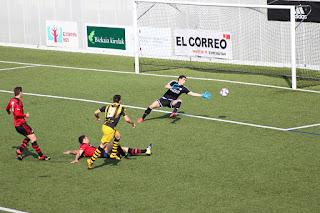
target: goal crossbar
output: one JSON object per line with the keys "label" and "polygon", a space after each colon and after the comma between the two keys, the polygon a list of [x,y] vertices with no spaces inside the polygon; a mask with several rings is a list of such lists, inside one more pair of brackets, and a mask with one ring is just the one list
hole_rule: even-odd
{"label": "goal crossbar", "polygon": [[207,6],[217,6],[230,7],[234,7],[247,8],[245,7],[252,8],[257,8],[276,9],[286,9],[290,10],[291,8],[295,9],[295,6],[289,5],[269,5],[243,4],[237,4],[223,3],[219,3],[201,2],[193,2],[175,1],[157,0],[132,0],[135,2],[157,3],[179,4],[188,5]]}

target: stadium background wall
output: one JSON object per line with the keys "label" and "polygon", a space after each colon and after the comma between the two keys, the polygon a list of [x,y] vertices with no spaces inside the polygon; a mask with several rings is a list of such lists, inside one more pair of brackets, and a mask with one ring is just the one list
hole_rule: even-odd
{"label": "stadium background wall", "polygon": [[[5,46],[24,47],[29,48],[48,49],[75,52],[87,52],[129,56],[134,56],[133,28],[132,11],[133,0],[110,0],[106,1],[102,0],[53,0],[49,1],[33,0],[0,0],[1,5],[0,10],[0,45]],[[107,30],[125,31],[123,36],[112,41],[108,39],[99,42],[113,42],[114,46],[118,44],[123,46],[125,42],[125,48],[121,47],[107,48],[91,47],[95,45],[88,45],[88,37],[93,34],[87,34],[87,28],[91,27],[106,27],[111,28]],[[201,0],[201,2],[222,3],[251,4],[267,4],[267,0]],[[51,35],[54,29],[63,31],[64,35],[54,42],[53,34]]]}

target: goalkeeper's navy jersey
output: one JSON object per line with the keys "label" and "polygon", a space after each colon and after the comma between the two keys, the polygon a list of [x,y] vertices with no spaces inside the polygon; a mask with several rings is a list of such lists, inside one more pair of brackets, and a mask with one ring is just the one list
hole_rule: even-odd
{"label": "goalkeeper's navy jersey", "polygon": [[[172,88],[167,91],[163,96],[164,98],[169,99],[176,100],[182,93],[186,93],[186,94],[190,92],[191,92],[188,88],[182,85],[178,87],[180,88],[178,89],[174,89]],[[178,84],[178,81],[174,80],[173,80],[168,83],[169,84],[172,86],[175,84]]]}
{"label": "goalkeeper's navy jersey", "polygon": [[108,126],[114,129],[118,123],[122,114],[124,117],[127,116],[126,109],[121,106],[117,103],[114,103],[111,105],[104,106],[99,109],[101,113],[102,112],[105,112],[105,118],[104,125]]}

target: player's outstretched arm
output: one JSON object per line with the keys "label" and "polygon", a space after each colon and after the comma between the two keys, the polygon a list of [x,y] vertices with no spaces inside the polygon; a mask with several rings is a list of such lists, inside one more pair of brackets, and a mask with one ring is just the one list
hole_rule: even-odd
{"label": "player's outstretched arm", "polygon": [[211,97],[211,95],[210,92],[209,94],[207,90],[205,93],[201,94],[201,97],[208,99],[212,98]]}
{"label": "player's outstretched arm", "polygon": [[201,94],[192,92],[190,92],[186,94],[193,96],[194,97],[201,97]]}
{"label": "player's outstretched arm", "polygon": [[100,110],[96,110],[94,113],[96,118],[97,118],[97,122],[101,123],[102,122],[99,116],[99,113],[101,113]]}
{"label": "player's outstretched arm", "polygon": [[73,161],[69,163],[78,163],[80,158],[84,151],[85,150],[78,150],[74,161]]}
{"label": "player's outstretched arm", "polygon": [[136,124],[127,116],[124,117],[124,118],[126,122],[132,124],[132,127],[135,128],[136,126]]}
{"label": "player's outstretched arm", "polygon": [[202,98],[210,99],[211,98],[211,94],[210,93],[209,94],[207,90],[206,92],[202,94],[192,92],[186,93],[189,95],[196,97],[204,97]]}
{"label": "player's outstretched arm", "polygon": [[76,155],[78,151],[79,150],[69,150],[62,153],[65,154],[72,154]]}

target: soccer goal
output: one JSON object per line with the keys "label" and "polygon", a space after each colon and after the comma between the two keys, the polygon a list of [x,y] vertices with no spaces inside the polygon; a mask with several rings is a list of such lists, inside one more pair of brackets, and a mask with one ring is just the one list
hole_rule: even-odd
{"label": "soccer goal", "polygon": [[[305,64],[301,65],[302,69],[316,71],[312,74],[308,73],[303,76],[297,76],[297,55],[302,58],[307,50],[304,44],[302,52],[296,53],[296,34],[295,7],[278,5],[258,5],[211,3],[167,1],[134,0],[134,4],[135,52],[135,69],[136,73],[143,72],[184,68],[210,72],[228,72],[248,74],[269,75],[288,79],[293,89],[297,89],[297,79],[304,77],[309,81],[313,78],[317,79],[320,65],[310,66]],[[288,21],[279,21],[269,20],[268,14],[272,10],[287,10]],[[303,32],[299,37],[299,42],[303,43]]]}

